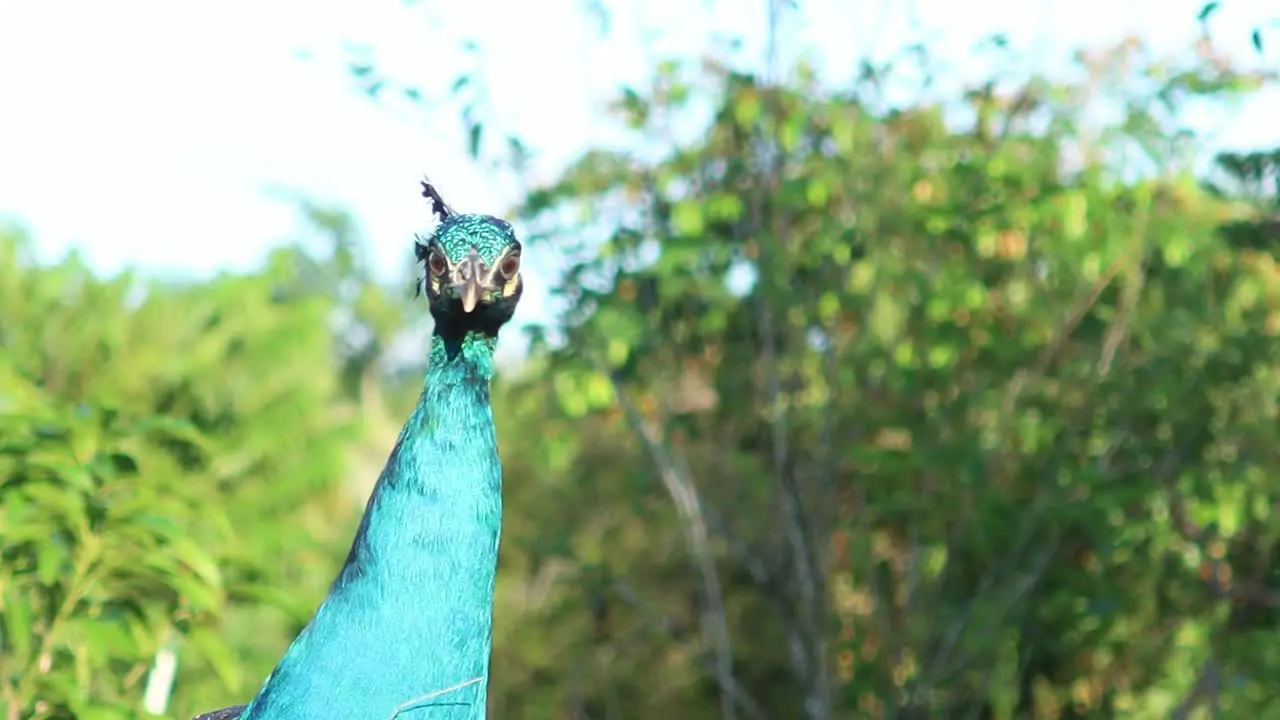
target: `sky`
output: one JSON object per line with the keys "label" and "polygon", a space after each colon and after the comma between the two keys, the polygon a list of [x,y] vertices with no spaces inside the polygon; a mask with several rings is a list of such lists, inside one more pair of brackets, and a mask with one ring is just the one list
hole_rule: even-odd
{"label": "sky", "polygon": [[[53,259],[78,246],[92,265],[110,273],[126,267],[192,275],[254,266],[272,246],[298,236],[301,225],[291,193],[346,209],[355,216],[371,244],[374,266],[389,276],[401,266],[412,232],[428,227],[427,207],[417,193],[417,180],[428,172],[457,209],[501,214],[519,199],[513,180],[470,160],[456,104],[376,103],[360,92],[345,67],[352,46],[369,48],[380,67],[442,95],[459,73],[479,69],[490,99],[489,119],[518,134],[537,155],[527,181],[544,181],[589,146],[614,136],[603,108],[621,84],[643,82],[658,57],[702,54],[714,33],[742,36],[745,63],[764,57],[765,1],[615,0],[607,36],[579,0],[441,2],[437,0],[223,0],[217,3],[168,0],[0,0],[0,219],[16,220],[32,232],[42,257]],[[1194,38],[1201,0],[915,1],[801,0],[778,36],[783,57],[816,56],[828,77],[840,77],[861,56],[881,57],[913,40],[928,38],[931,50],[963,71],[973,66],[971,46],[982,37],[1003,31],[1031,67],[1053,71],[1079,46],[1100,46],[1134,33],[1160,52],[1176,52]],[[1204,118],[1205,127],[1241,146],[1280,146],[1280,92],[1252,99],[1235,116]],[[1212,35],[1243,62],[1264,63],[1248,44],[1252,27],[1280,16],[1272,0],[1225,0],[1212,22]],[[537,317],[547,312],[546,292],[530,291],[521,314]],[[1279,26],[1270,32],[1271,64],[1280,68]],[[554,258],[538,258],[535,248],[534,266],[555,267]],[[466,39],[475,41],[476,53],[462,49]]]}

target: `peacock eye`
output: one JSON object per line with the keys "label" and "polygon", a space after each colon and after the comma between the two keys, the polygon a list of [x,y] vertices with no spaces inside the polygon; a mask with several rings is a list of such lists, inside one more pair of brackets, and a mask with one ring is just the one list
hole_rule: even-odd
{"label": "peacock eye", "polygon": [[443,275],[447,268],[447,264],[442,254],[435,250],[431,250],[428,256],[427,263],[429,271],[434,275]]}
{"label": "peacock eye", "polygon": [[520,268],[520,254],[516,252],[505,257],[499,266],[499,271],[504,277],[509,279],[514,277],[518,272]]}

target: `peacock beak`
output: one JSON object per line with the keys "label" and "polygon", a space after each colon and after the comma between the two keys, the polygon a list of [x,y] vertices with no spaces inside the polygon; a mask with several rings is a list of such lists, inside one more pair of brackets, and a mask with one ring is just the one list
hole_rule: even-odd
{"label": "peacock beak", "polygon": [[477,251],[473,248],[469,255],[459,262],[455,269],[455,287],[461,300],[462,308],[465,313],[471,313],[481,301],[489,296],[486,285],[486,281],[490,275],[489,270],[480,259]]}
{"label": "peacock beak", "polygon": [[473,311],[478,303],[481,295],[481,287],[478,279],[474,276],[465,280],[460,289],[460,295],[463,312],[468,313]]}

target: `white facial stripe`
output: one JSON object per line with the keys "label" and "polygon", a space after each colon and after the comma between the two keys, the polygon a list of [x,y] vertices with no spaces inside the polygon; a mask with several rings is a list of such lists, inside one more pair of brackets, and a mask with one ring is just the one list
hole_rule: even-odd
{"label": "white facial stripe", "polygon": [[[499,269],[505,260],[514,252],[519,252],[514,249],[509,249],[497,258],[492,266],[486,266],[476,257],[478,253],[473,249],[469,257],[479,269],[480,273],[479,284],[484,288],[496,288],[501,284],[503,297],[509,297],[513,294],[518,283],[519,272],[502,282]],[[458,286],[464,284],[468,279],[469,274],[472,270],[473,264],[464,262],[454,263],[446,258],[447,270],[443,275],[447,276],[449,285]],[[441,292],[442,288],[440,281],[433,275],[431,279],[433,290],[437,293]]]}

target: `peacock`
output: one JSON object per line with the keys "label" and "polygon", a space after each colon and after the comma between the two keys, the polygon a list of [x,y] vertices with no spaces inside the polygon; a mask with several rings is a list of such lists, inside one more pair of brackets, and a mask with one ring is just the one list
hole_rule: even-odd
{"label": "peacock", "polygon": [[498,331],[511,319],[522,293],[521,245],[510,223],[490,215],[454,213],[429,181],[421,186],[439,222],[426,238],[418,237],[414,251],[423,268],[418,290],[426,296],[435,322],[425,383],[416,406],[402,430],[371,495],[347,558],[324,601],[249,703],[208,713],[196,720],[483,720],[486,716],[494,595],[502,510],[501,469],[490,402],[490,387]]}

